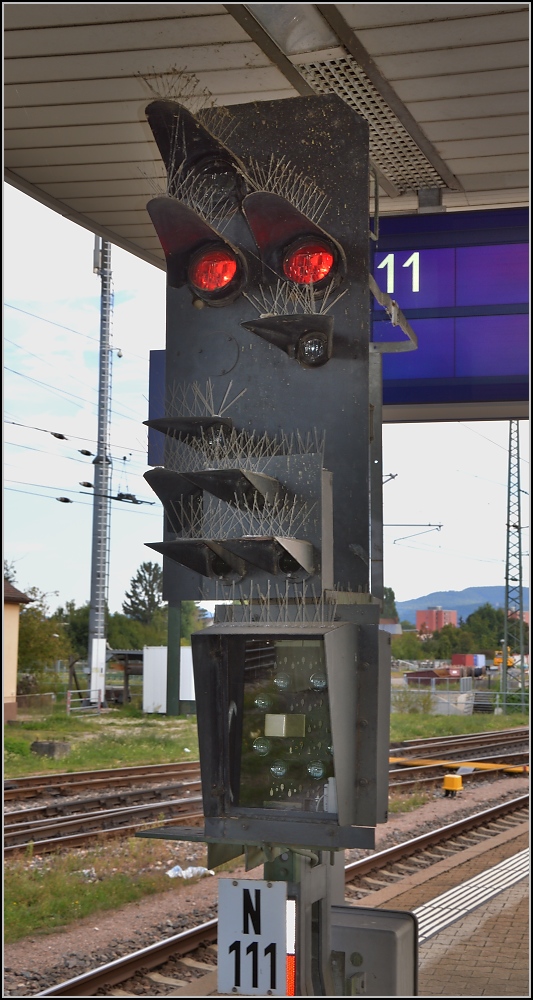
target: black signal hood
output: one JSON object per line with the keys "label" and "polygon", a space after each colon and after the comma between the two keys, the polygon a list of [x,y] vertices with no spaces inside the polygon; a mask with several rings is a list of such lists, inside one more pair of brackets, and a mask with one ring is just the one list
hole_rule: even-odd
{"label": "black signal hood", "polygon": [[343,277],[345,266],[345,258],[342,248],[333,238],[285,199],[279,195],[263,192],[254,192],[245,197],[243,203],[243,211],[265,264],[279,276],[283,277],[282,265],[285,252],[289,246],[306,237],[324,242],[331,247],[335,260],[334,268],[327,280],[328,284],[335,277]]}
{"label": "black signal hood", "polygon": [[[166,257],[168,282],[171,287],[181,287],[187,283],[188,267],[192,256],[204,246],[218,246],[227,248],[238,262],[238,278],[232,285],[235,295],[239,292],[247,270],[246,263],[240,251],[226,240],[196,212],[175,198],[166,196],[153,199],[146,206]],[[225,302],[231,297],[231,291],[228,287]]]}
{"label": "black signal hood", "polygon": [[211,442],[216,443],[223,436],[229,435],[233,428],[233,421],[229,418],[216,415],[205,417],[159,417],[143,421],[144,425],[172,437],[185,441],[189,444]]}
{"label": "black signal hood", "polygon": [[314,573],[315,567],[315,558],[312,544],[306,540],[290,537],[266,536],[252,536],[236,539],[226,539],[224,543],[225,549],[256,567],[270,574],[281,574],[293,579],[301,580]]}
{"label": "black signal hood", "polygon": [[149,547],[174,561],[203,576],[220,580],[227,584],[240,581],[246,573],[246,565],[244,561],[233,553],[225,549],[224,545],[209,539],[196,538],[190,539],[178,538],[167,542],[145,543]]}
{"label": "black signal hood", "polygon": [[322,314],[294,315],[270,315],[241,323],[244,328],[254,333],[283,351],[306,367],[318,367],[323,365],[332,357],[334,317]]}
{"label": "black signal hood", "polygon": [[170,178],[187,176],[191,170],[213,174],[234,172],[237,184],[245,173],[244,166],[187,108],[174,101],[157,100],[146,106],[146,115],[161,156]]}

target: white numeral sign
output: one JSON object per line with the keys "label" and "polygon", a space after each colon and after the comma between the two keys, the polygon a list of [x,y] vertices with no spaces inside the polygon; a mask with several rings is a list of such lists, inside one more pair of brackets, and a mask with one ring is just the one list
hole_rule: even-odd
{"label": "white numeral sign", "polygon": [[218,947],[218,992],[279,996],[286,996],[286,883],[244,879],[240,880],[220,879],[219,884]]}

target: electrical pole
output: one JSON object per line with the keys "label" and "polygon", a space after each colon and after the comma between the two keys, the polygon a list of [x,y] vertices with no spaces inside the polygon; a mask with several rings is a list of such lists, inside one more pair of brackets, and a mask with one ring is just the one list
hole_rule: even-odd
{"label": "electrical pole", "polygon": [[108,593],[110,536],[111,484],[112,467],[109,443],[111,395],[111,366],[110,329],[112,298],[111,281],[111,244],[96,235],[95,240],[93,270],[101,279],[100,341],[97,452],[93,462],[94,468],[94,485],[89,633],[90,700],[105,699],[106,635],[105,612]]}
{"label": "electrical pole", "polygon": [[505,583],[505,610],[502,661],[501,688],[504,699],[504,711],[507,692],[507,650],[518,650],[520,657],[520,670],[522,701],[524,703],[524,643],[521,533],[520,472],[519,425],[518,420],[510,420],[509,427],[508,482],[507,501],[506,550]]}

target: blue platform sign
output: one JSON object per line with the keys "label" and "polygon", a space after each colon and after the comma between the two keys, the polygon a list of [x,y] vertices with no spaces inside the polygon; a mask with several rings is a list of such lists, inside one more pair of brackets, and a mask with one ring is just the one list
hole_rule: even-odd
{"label": "blue platform sign", "polygon": [[[380,220],[379,240],[373,244],[373,273],[378,286],[398,303],[418,337],[417,351],[383,355],[383,404],[409,407],[410,419],[416,419],[416,406],[435,403],[453,405],[456,419],[460,419],[461,403],[527,403],[529,396],[529,221],[526,209],[499,210],[385,217]],[[164,416],[165,351],[153,351],[150,356],[150,418]],[[406,339],[399,327],[392,327],[386,312],[375,301],[372,316],[372,340],[389,341]],[[163,464],[163,436],[157,431],[149,432],[149,464]]]}
{"label": "blue platform sign", "polygon": [[[418,351],[383,355],[383,403],[413,406],[418,404],[527,401],[529,389],[529,280],[528,215],[524,209],[511,210],[389,217],[381,219],[379,238],[374,250],[373,273],[379,287],[397,301],[418,337]],[[385,312],[376,304],[373,313],[373,341],[391,341],[405,339],[399,328],[392,328]]]}

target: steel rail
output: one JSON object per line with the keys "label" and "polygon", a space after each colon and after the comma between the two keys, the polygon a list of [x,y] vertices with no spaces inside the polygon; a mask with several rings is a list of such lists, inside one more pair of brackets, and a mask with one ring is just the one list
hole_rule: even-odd
{"label": "steel rail", "polygon": [[468,737],[464,734],[451,735],[447,737],[438,738],[432,737],[421,737],[394,743],[394,746],[400,747],[421,746],[434,743],[450,743],[454,741],[462,741],[466,739],[473,741],[480,742],[484,740],[489,740],[494,737],[500,737],[502,738],[513,737],[529,739],[529,727],[515,727],[510,729],[504,729],[468,734]]}
{"label": "steel rail", "polygon": [[[152,811],[157,814],[152,820],[145,816],[137,821],[126,825],[107,827],[98,826],[97,829],[80,831],[57,837],[50,837],[38,840],[31,836],[22,843],[9,843],[17,834],[21,836],[22,831],[6,831],[4,838],[4,854],[13,853],[26,850],[31,843],[35,852],[49,852],[59,848],[84,846],[88,841],[121,836],[127,836],[146,827],[155,822],[163,826],[175,823],[177,814],[183,823],[199,824],[204,820],[203,811],[189,812],[181,810],[165,817],[160,816],[163,803],[153,804]],[[32,832],[36,833],[49,831],[53,832],[74,825],[67,822],[63,822]],[[130,816],[136,807],[132,807],[124,813]],[[194,803],[195,799],[186,800],[187,805]],[[147,807],[138,807],[146,810]],[[82,825],[80,820],[77,825]]]}
{"label": "steel rail", "polygon": [[[156,803],[172,796],[178,797],[178,791],[181,798],[188,792],[201,790],[201,783],[199,775],[196,780],[181,780],[172,784],[147,788],[124,789],[120,791],[72,800],[64,799],[26,808],[19,809],[4,813],[4,828],[19,822],[39,821],[46,820],[51,822],[55,818],[61,820],[68,813],[73,816],[73,807],[79,811],[86,810],[86,814],[98,807],[102,809],[121,806],[125,808],[129,805],[131,800],[140,799],[146,803]],[[143,802],[132,802],[133,806]]]}
{"label": "steel rail", "polygon": [[129,783],[132,779],[141,778],[149,782],[161,781],[170,776],[179,775],[197,777],[200,769],[199,761],[188,761],[163,764],[142,765],[124,768],[115,768],[76,772],[56,772],[48,774],[28,775],[4,780],[4,796],[5,800],[37,794],[46,794],[47,789],[58,789],[61,793],[65,790],[71,791],[75,786],[84,789],[98,785],[102,787],[112,782],[115,787],[120,782]]}
{"label": "steel rail", "polygon": [[502,737],[498,731],[491,735],[483,734],[483,738],[469,737],[454,737],[438,740],[434,739],[420,742],[407,741],[403,744],[396,744],[391,747],[391,755],[401,754],[405,756],[411,754],[417,754],[423,751],[425,756],[429,753],[434,751],[439,752],[443,751],[453,753],[462,752],[463,749],[475,751],[479,748],[497,746],[509,747],[516,744],[529,743],[529,730],[521,733],[508,734]]}
{"label": "steel rail", "polygon": [[[199,761],[182,761],[173,763],[141,765],[88,771],[44,773],[4,779],[4,801],[30,794],[44,793],[46,788],[51,786],[62,792],[69,790],[78,785],[83,788],[97,784],[128,782],[132,778],[142,777],[151,783],[161,780],[160,776],[166,777],[176,774],[199,774]],[[468,736],[451,736],[436,740],[432,738],[420,738],[392,743],[390,749],[392,755],[401,749],[403,754],[412,749],[423,748],[427,749],[445,747],[452,748],[459,745],[474,746],[504,742],[527,742],[529,738],[529,728],[516,728],[475,734]]]}
{"label": "steel rail", "polygon": [[[111,986],[123,982],[139,970],[153,968],[171,957],[191,951],[201,943],[216,941],[218,921],[214,919],[200,926],[155,943],[128,956],[121,958],[36,994],[35,997],[60,996],[91,996],[100,987]],[[423,850],[432,844],[439,843],[523,808],[529,803],[529,797],[525,795],[429,833],[346,866],[345,871],[346,883],[376,868]]]}
{"label": "steel rail", "polygon": [[348,882],[364,874],[393,862],[420,852],[425,848],[447,841],[464,833],[521,809],[529,805],[529,795],[524,795],[463,819],[397,845],[345,866],[345,881]]}
{"label": "steel rail", "polygon": [[[170,957],[187,953],[203,943],[217,941],[218,920],[214,919],[201,925],[163,940],[122,958],[118,959],[36,994],[37,997],[56,996],[91,996],[98,988],[113,985],[122,982],[141,969],[149,969],[161,964]],[[91,989],[92,993],[87,993],[87,987]]]}

